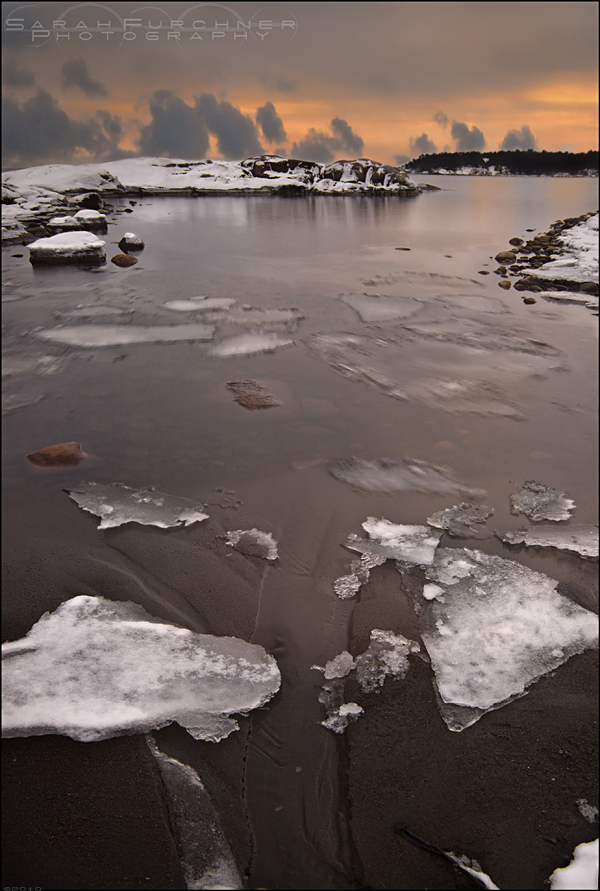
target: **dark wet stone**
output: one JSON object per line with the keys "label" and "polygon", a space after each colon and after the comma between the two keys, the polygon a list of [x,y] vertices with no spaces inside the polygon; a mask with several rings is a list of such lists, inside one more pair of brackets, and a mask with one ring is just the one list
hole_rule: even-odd
{"label": "dark wet stone", "polygon": [[66,442],[43,448],[25,456],[33,464],[40,467],[67,466],[74,466],[78,464],[87,456],[81,449],[77,442]]}
{"label": "dark wet stone", "polygon": [[498,282],[499,287],[503,288],[503,289],[507,290],[511,288],[511,284],[510,281],[504,279]]}
{"label": "dark wet stone", "polygon": [[496,261],[500,263],[516,261],[517,257],[515,253],[511,251],[500,251],[495,257]]}
{"label": "dark wet stone", "polygon": [[535,298],[530,296],[527,296],[523,298],[523,303],[528,304],[534,304],[537,302]]}
{"label": "dark wet stone", "polygon": [[128,254],[120,253],[111,258],[111,262],[117,266],[121,268],[127,268],[137,264],[138,261],[137,258],[133,257]]}
{"label": "dark wet stone", "polygon": [[522,245],[524,241],[523,239],[518,237],[514,237],[509,240],[509,244],[516,246]]}

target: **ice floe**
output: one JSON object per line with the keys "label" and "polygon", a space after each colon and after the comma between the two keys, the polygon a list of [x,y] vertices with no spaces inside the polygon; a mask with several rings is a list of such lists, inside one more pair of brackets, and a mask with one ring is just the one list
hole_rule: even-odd
{"label": "ice floe", "polygon": [[215,331],[214,326],[198,323],[174,326],[152,326],[148,327],[129,325],[82,325],[71,327],[59,327],[52,329],[45,329],[36,332],[36,336],[44,340],[81,347],[96,348],[139,343],[153,343],[195,341],[206,341],[213,338]]}
{"label": "ice floe", "polygon": [[420,652],[420,645],[398,634],[375,628],[371,633],[368,649],[355,659],[345,650],[326,663],[325,668],[314,664],[311,668],[324,672],[324,680],[319,698],[326,708],[327,717],[321,724],[336,733],[343,733],[350,720],[356,720],[363,712],[363,708],[354,702],[344,703],[345,678],[354,670],[356,679],[364,693],[376,691],[383,686],[386,677],[391,676],[397,679],[404,679],[410,667],[408,655]]}
{"label": "ice floe", "polygon": [[129,522],[168,528],[183,524],[187,526],[208,519],[202,505],[189,499],[160,492],[152,488],[136,489],[119,483],[113,484],[103,484],[92,482],[85,482],[66,490],[71,498],[84,510],[102,518],[99,529],[113,528]]}
{"label": "ice floe", "polygon": [[598,558],[599,554],[599,527],[595,525],[572,525],[574,526],[558,527],[541,526],[521,531],[507,531],[496,534],[501,540],[510,545],[523,544],[527,546],[551,547],[576,553],[583,557]]}
{"label": "ice floe", "polygon": [[487,537],[488,534],[484,528],[485,521],[494,514],[494,509],[483,505],[476,505],[466,502],[462,502],[457,505],[437,512],[427,519],[427,523],[431,526],[443,530],[453,537],[476,538]]}
{"label": "ice floe", "polygon": [[426,526],[414,525],[403,525],[395,524],[385,519],[378,519],[370,517],[361,525],[370,538],[362,539],[355,535],[350,535],[344,544],[348,548],[366,555],[375,555],[419,565],[431,564],[441,537],[441,533],[435,532]]}
{"label": "ice floe", "polygon": [[437,549],[433,565],[425,567],[426,582],[442,589],[442,594],[424,591],[419,610],[424,629],[422,638],[432,662],[442,716],[451,730],[460,731],[474,723],[486,712],[497,708],[526,693],[529,686],[576,654],[598,645],[598,618],[594,614],[557,593],[557,581],[512,561],[467,549]]}
{"label": "ice floe", "polygon": [[204,296],[200,296],[181,300],[177,300],[169,301],[164,304],[166,308],[177,311],[184,312],[192,311],[196,312],[203,311],[228,309],[236,304],[235,298],[211,298]]}
{"label": "ice floe", "polygon": [[168,808],[175,836],[183,874],[187,889],[242,889],[244,886],[227,840],[224,835],[216,809],[199,776],[193,768],[161,752],[149,734],[146,738],[149,747],[157,762],[165,788]]}
{"label": "ice floe", "polygon": [[535,481],[526,481],[519,491],[510,495],[511,512],[516,515],[523,514],[535,521],[542,521],[546,520],[559,521],[570,519],[570,513],[576,507],[575,502],[556,490]]}
{"label": "ice floe", "polygon": [[277,543],[274,539],[271,533],[266,533],[254,528],[247,530],[240,530],[230,531],[226,533],[226,538],[227,544],[235,548],[245,555],[250,556],[260,557],[264,559],[273,561],[278,558]]}
{"label": "ice floe", "polygon": [[364,322],[375,322],[404,318],[414,315],[425,306],[424,302],[411,298],[395,298],[364,295],[366,296],[345,296],[341,299],[353,308]]}
{"label": "ice floe", "polygon": [[231,717],[264,705],[280,687],[280,674],[275,660],[261,647],[235,638],[201,634],[157,620],[135,603],[115,602],[100,597],[78,596],[62,603],[53,613],[45,613],[24,638],[3,645],[3,737],[16,737],[58,734],[83,742],[92,742],[120,735],[146,732],[176,721],[196,738],[217,742],[239,727]]}
{"label": "ice floe", "polygon": [[272,352],[287,346],[293,346],[295,342],[289,339],[280,337],[275,334],[248,333],[224,338],[219,344],[209,347],[209,354],[219,358],[226,358]]}
{"label": "ice floe", "polygon": [[99,239],[96,235],[85,231],[79,232],[65,232],[39,239],[29,244],[30,260],[31,264],[49,264],[80,263],[96,265],[104,263],[106,259],[104,248],[105,242]]}
{"label": "ice floe", "polygon": [[578,845],[575,849],[573,859],[567,867],[556,869],[549,878],[551,891],[591,891],[595,891],[598,887],[599,855],[599,842],[597,838],[595,841]]}
{"label": "ice floe", "polygon": [[[334,590],[337,595],[340,599],[348,599],[355,596],[358,592],[360,588],[369,578],[371,569],[386,562],[387,556],[375,553],[371,550],[365,550],[359,560],[352,561],[351,566],[351,573],[335,580],[333,584]],[[359,549],[353,546],[358,541],[364,541],[355,536],[350,536],[346,545],[352,549]]]}
{"label": "ice floe", "polygon": [[428,463],[419,459],[404,457],[400,459],[365,459],[352,457],[341,460],[328,470],[337,479],[363,491],[391,494],[408,491],[436,494],[450,494],[461,493],[469,497],[481,497],[485,495],[485,491],[478,489],[470,489],[455,481],[449,468]]}

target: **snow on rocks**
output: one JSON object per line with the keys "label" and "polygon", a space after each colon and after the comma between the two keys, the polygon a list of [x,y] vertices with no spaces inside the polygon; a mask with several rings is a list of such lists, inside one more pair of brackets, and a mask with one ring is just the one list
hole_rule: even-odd
{"label": "snow on rocks", "polygon": [[535,481],[526,481],[519,491],[510,495],[511,512],[515,515],[524,514],[535,521],[551,520],[556,522],[570,519],[571,511],[576,507],[575,502],[556,490]]}
{"label": "snow on rocks", "polygon": [[271,533],[266,533],[254,528],[248,530],[237,530],[226,532],[226,538],[227,544],[233,547],[244,555],[258,557],[272,561],[278,559],[277,543],[274,539]]}
{"label": "snow on rocks", "polygon": [[419,611],[424,629],[422,639],[430,658],[435,675],[440,711],[450,730],[460,731],[472,725],[484,714],[524,695],[531,684],[566,661],[573,655],[598,645],[598,616],[558,594],[556,581],[513,561],[467,549],[438,549],[433,564],[425,568],[425,579],[442,592],[424,589]]}
{"label": "snow on rocks", "polygon": [[189,499],[160,492],[152,488],[142,489],[132,488],[119,483],[110,485],[91,482],[85,482],[66,490],[70,497],[80,508],[102,518],[99,529],[106,529],[116,527],[125,523],[134,522],[144,525],[154,525],[164,529],[184,524],[185,526],[208,519],[202,505]]}
{"label": "snow on rocks", "polygon": [[124,252],[144,250],[145,245],[142,239],[134,233],[126,232],[118,243],[119,248]]}
{"label": "snow on rocks", "polygon": [[218,637],[197,633],[156,619],[132,602],[114,602],[101,597],[77,596],[61,604],[53,613],[45,613],[24,638],[3,645],[3,737],[19,737],[59,734],[84,743],[157,729],[176,721],[197,739],[217,742],[239,728],[231,714],[245,713],[266,703],[280,687],[281,677],[276,662],[263,648],[232,637]]}
{"label": "snow on rocks", "polygon": [[521,545],[543,547],[551,547],[575,553],[587,558],[598,559],[599,553],[599,527],[595,525],[575,525],[563,527],[540,526],[522,531],[509,531],[496,533],[497,537],[509,545]]}
{"label": "snow on rocks", "polygon": [[29,244],[30,262],[34,265],[60,265],[69,264],[100,265],[106,262],[106,255],[104,249],[105,242],[92,233],[84,232],[65,232],[39,239]]}

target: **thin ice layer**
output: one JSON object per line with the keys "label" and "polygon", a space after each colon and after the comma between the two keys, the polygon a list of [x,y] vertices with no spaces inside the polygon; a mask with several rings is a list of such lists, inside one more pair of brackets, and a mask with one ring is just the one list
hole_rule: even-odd
{"label": "thin ice layer", "polygon": [[435,674],[442,715],[452,730],[461,730],[478,720],[482,714],[526,693],[530,685],[577,653],[598,645],[598,619],[594,614],[557,593],[557,581],[514,562],[468,549],[438,549],[433,565],[424,569],[427,580],[442,589],[444,595],[421,599],[419,606],[425,628],[422,638],[430,656]]}
{"label": "thin ice layer", "polygon": [[222,342],[213,346],[209,350],[210,355],[220,358],[251,355],[264,352],[273,352],[283,347],[294,345],[294,341],[271,333],[249,333],[225,338]]}
{"label": "thin ice layer", "polygon": [[530,546],[551,547],[576,553],[583,557],[598,558],[599,554],[599,528],[595,525],[575,525],[564,527],[556,527],[542,526],[522,531],[509,531],[495,534],[503,541],[511,545],[523,544]]}
{"label": "thin ice layer", "polygon": [[535,481],[526,481],[519,491],[510,495],[511,512],[516,515],[523,514],[535,521],[542,521],[546,520],[559,521],[570,519],[571,511],[576,507],[575,502],[568,498],[557,490]]}
{"label": "thin ice layer", "polygon": [[[361,585],[368,581],[371,569],[386,562],[387,556],[369,551],[365,551],[359,560],[352,561],[351,566],[351,573],[335,580],[333,585],[335,592],[340,599],[348,599],[356,595],[360,589]],[[355,549],[348,542],[364,541],[355,536],[350,536],[345,546]]]}
{"label": "thin ice layer", "polygon": [[217,742],[238,727],[230,714],[245,713],[266,703],[280,687],[280,674],[275,660],[261,647],[235,638],[200,634],[162,622],[131,602],[114,602],[100,597],[78,596],[61,604],[53,613],[45,613],[23,639],[3,645],[3,736],[14,737],[60,734],[85,743],[160,728],[174,721],[191,730],[197,738]]}
{"label": "thin ice layer", "polygon": [[466,488],[454,480],[449,468],[431,464],[421,460],[405,457],[398,459],[373,459],[369,460],[353,457],[340,460],[329,471],[335,478],[360,490],[388,494],[410,491],[439,494],[452,494],[461,492],[472,497],[480,497],[486,494],[482,490]]}
{"label": "thin ice layer", "polygon": [[161,752],[148,734],[147,743],[156,760],[165,786],[169,814],[174,831],[187,889],[202,889],[217,888],[240,889],[244,886],[228,843],[223,832],[217,812],[196,771],[189,766]]}
{"label": "thin ice layer", "polygon": [[363,295],[365,296],[349,296],[342,298],[344,302],[351,306],[364,322],[376,322],[409,317],[415,314],[424,307],[424,302],[411,298],[394,298]]}
{"label": "thin ice layer", "polygon": [[211,298],[201,296],[180,300],[167,301],[164,305],[165,307],[176,311],[203,311],[227,309],[235,304],[236,300],[232,298]]}
{"label": "thin ice layer", "polygon": [[138,343],[204,341],[211,340],[215,332],[214,326],[199,323],[175,326],[154,326],[146,327],[130,325],[81,325],[74,327],[61,327],[53,329],[46,329],[36,332],[37,336],[45,340],[81,347],[95,348]]}
{"label": "thin ice layer", "polygon": [[85,482],[68,490],[69,495],[82,509],[102,518],[99,529],[111,528],[130,522],[167,528],[184,524],[185,526],[208,519],[202,505],[188,499],[159,492],[151,488],[145,489],[134,489],[119,483],[113,484],[103,484],[92,482]]}
{"label": "thin ice layer", "polygon": [[457,505],[435,513],[426,520],[431,527],[442,529],[452,536],[466,538],[477,538],[486,537],[488,533],[484,530],[484,525],[488,518],[494,514],[494,509],[483,505],[476,505],[466,502],[462,502]]}
{"label": "thin ice layer", "polygon": [[254,528],[247,530],[238,530],[227,532],[226,535],[227,544],[234,547],[242,553],[248,556],[254,556],[273,561],[278,558],[277,544],[271,533],[266,533]]}

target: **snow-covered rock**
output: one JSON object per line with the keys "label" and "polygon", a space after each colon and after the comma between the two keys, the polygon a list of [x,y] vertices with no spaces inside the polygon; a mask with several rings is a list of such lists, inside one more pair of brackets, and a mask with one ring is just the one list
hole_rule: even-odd
{"label": "snow-covered rock", "polygon": [[45,238],[38,239],[29,245],[30,259],[31,264],[58,265],[70,264],[101,265],[106,261],[106,255],[104,249],[105,242],[97,238],[93,233],[84,232],[64,232]]}

